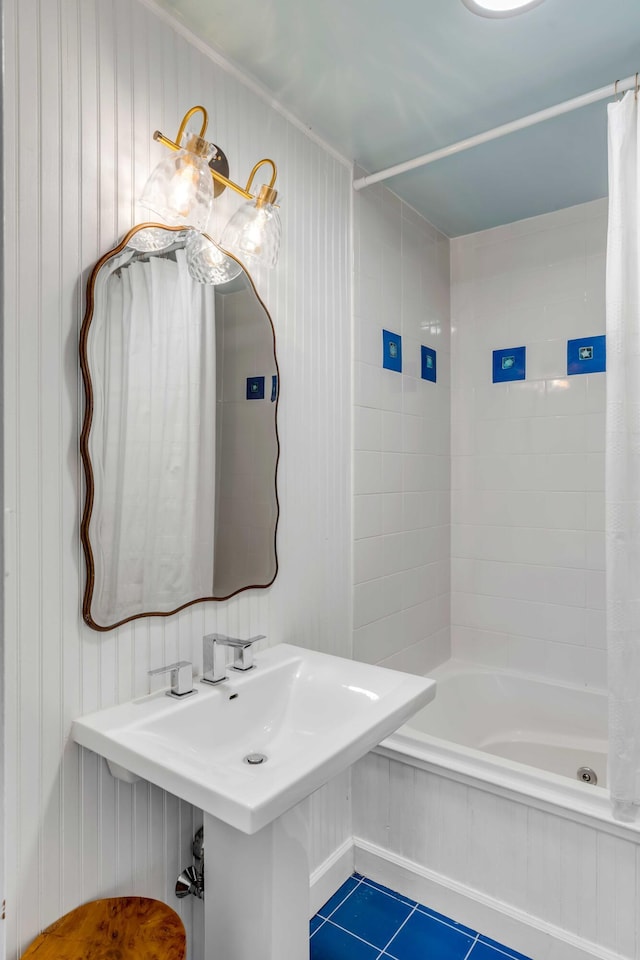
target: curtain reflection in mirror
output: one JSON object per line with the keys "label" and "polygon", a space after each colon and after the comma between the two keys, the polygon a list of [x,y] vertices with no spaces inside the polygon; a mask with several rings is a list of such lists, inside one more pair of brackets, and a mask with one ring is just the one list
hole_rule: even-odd
{"label": "curtain reflection in mirror", "polygon": [[102,474],[95,478],[103,496],[93,543],[98,544],[94,600],[96,620],[107,623],[147,610],[172,609],[177,596],[211,596],[213,589],[214,504],[211,500],[212,480],[215,474],[215,418],[209,414],[215,407],[215,298],[205,295],[202,287],[190,279],[184,250],[177,250],[169,260],[158,256],[133,262],[115,271],[104,284],[105,308],[95,319],[106,328],[91,339],[95,349],[101,345],[105,356],[93,358],[106,372],[95,397],[95,437],[101,438],[102,450],[94,460]]}

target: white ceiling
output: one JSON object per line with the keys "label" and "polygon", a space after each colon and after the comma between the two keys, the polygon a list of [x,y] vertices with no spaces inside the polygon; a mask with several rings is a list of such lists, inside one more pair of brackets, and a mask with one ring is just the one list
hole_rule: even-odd
{"label": "white ceiling", "polygon": [[[158,0],[159,4],[272,92],[275,98],[343,154],[373,172],[605,85],[640,70],[640,0],[549,0],[520,16],[497,20],[474,16],[460,0]],[[601,103],[388,181],[387,185],[451,237],[604,196],[607,192],[606,103]]]}

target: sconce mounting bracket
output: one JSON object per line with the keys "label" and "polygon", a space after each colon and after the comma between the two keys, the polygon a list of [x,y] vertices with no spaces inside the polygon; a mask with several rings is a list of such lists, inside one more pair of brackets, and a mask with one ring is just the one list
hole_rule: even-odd
{"label": "sconce mounting bracket", "polygon": [[[214,154],[209,161],[209,166],[212,170],[221,175],[228,180],[230,170],[228,160],[224,152],[221,148],[214,144]],[[214,197],[218,198],[226,188],[226,184],[222,183],[214,177],[213,179]]]}

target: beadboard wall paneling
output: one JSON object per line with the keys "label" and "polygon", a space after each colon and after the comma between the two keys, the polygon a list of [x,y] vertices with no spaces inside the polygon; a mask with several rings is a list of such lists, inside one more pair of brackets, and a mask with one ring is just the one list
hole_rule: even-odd
{"label": "beadboard wall paneling", "polygon": [[[73,717],[148,692],[148,670],[181,657],[200,663],[200,638],[213,629],[234,634],[267,633],[270,645],[284,640],[346,656],[351,654],[350,580],[350,406],[350,170],[265,100],[149,7],[133,0],[5,0],[4,14],[5,322],[6,685],[7,955],[13,960],[45,925],[85,900],[128,892],[161,897],[178,908],[190,932],[201,905],[173,899],[174,876],[189,858],[190,840],[200,814],[176,799],[144,783],[133,787],[113,780],[100,759],[67,741]],[[194,103],[204,103],[211,113],[211,135],[228,153],[233,174],[241,181],[259,156],[273,156],[279,164],[284,244],[278,269],[254,277],[275,323],[282,382],[279,427],[282,449],[278,481],[282,510],[278,539],[280,574],[270,591],[246,593],[226,603],[198,605],[168,619],[145,619],[103,635],[85,628],[80,613],[84,574],[78,534],[82,489],[77,443],[82,410],[77,352],[86,278],[94,262],[135,223],[147,218],[134,201],[163,149],[150,138],[156,127],[173,137],[184,111]],[[349,779],[345,774],[310,800],[314,817],[313,867],[350,834]],[[215,235],[237,202],[226,193],[211,220]]]}
{"label": "beadboard wall paneling", "polygon": [[637,958],[640,939],[640,914],[637,907],[640,890],[640,845],[560,816],[476,788],[464,783],[371,753],[356,764],[353,771],[354,834],[448,878],[567,931],[630,960]]}
{"label": "beadboard wall paneling", "polygon": [[[354,654],[355,658],[421,674],[449,657],[450,557],[450,371],[449,240],[381,184],[354,195],[354,375],[355,395],[354,450]],[[382,329],[402,336],[403,373],[382,369]],[[437,349],[437,384],[421,379],[420,345]]]}
{"label": "beadboard wall paneling", "polygon": [[[496,666],[507,666],[559,680],[602,687],[606,686],[604,532],[605,373],[567,376],[567,339],[604,335],[607,202],[603,199],[452,241],[452,601],[452,644],[454,655]],[[492,384],[492,350],[527,346],[527,380]]]}

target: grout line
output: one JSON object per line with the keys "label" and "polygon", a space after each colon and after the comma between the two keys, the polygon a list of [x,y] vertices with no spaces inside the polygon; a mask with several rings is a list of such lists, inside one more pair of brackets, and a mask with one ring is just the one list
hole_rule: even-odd
{"label": "grout line", "polygon": [[466,932],[472,928],[459,929],[461,928],[450,918],[440,918],[429,908],[421,904],[417,904],[417,911],[423,915],[463,935],[471,936],[475,932],[477,937],[480,934],[474,931]]}
{"label": "grout line", "polygon": [[475,939],[471,945],[464,959],[465,960],[469,960],[470,957],[475,947],[479,940],[479,933],[477,933]]}
{"label": "grout line", "polygon": [[329,919],[349,898],[358,888],[363,882],[364,878],[361,877],[353,888],[335,908],[331,912],[328,916],[324,916],[318,911],[317,915],[321,917],[325,921]]}
{"label": "grout line", "polygon": [[[483,944],[484,946],[498,954],[503,957],[507,958],[507,960],[515,960],[513,953],[509,948],[501,944],[499,945],[495,942]],[[521,954],[520,956],[525,956]],[[478,933],[478,937],[480,936]]]}
{"label": "grout line", "polygon": [[406,902],[412,898],[403,899],[399,896],[388,890],[384,890],[377,886],[366,877],[361,877],[356,886],[336,907],[326,918],[319,911],[317,915],[324,920],[329,919],[355,891],[361,883],[369,888],[409,907],[412,903],[414,904],[412,913],[416,911],[429,918],[459,933],[465,934],[465,931],[460,929],[450,918],[442,918],[436,915],[429,907],[416,901]]}
{"label": "grout line", "polygon": [[382,954],[386,953],[391,944],[398,934],[408,921],[415,913],[417,909],[417,902],[412,910],[405,919],[396,930],[392,936],[383,949]]}
{"label": "grout line", "polygon": [[331,920],[327,920],[326,923],[346,933],[350,936],[359,941],[371,947],[375,950],[380,950],[380,948],[361,937],[353,932]]}
{"label": "grout line", "polygon": [[[323,921],[310,936],[310,940],[327,923],[365,944],[379,951],[375,960],[383,960],[387,957],[391,960],[397,960],[392,953],[388,952],[390,946],[401,930],[416,912],[464,936],[470,936],[466,931],[459,928],[453,921],[435,916],[431,909],[415,900],[411,911],[399,926],[384,947],[380,948],[351,931],[330,919],[341,906],[347,901],[360,885],[364,885],[373,890],[409,907],[410,903],[405,901],[411,898],[402,899],[393,892],[381,889],[366,877],[361,876],[353,888],[335,908],[328,917],[323,917],[318,911],[316,915]],[[497,946],[486,944],[491,950],[508,960],[514,960],[513,955],[509,952],[509,948],[501,944]],[[480,941],[480,935],[477,931],[468,951],[463,960],[470,960],[475,947]]]}
{"label": "grout line", "polygon": [[364,885],[397,901],[407,906],[413,906],[414,908],[420,906],[417,901],[406,898],[404,899],[400,896],[388,890],[383,890],[365,877],[363,880]]}
{"label": "grout line", "polygon": [[[548,607],[558,607],[571,610],[602,610],[602,607],[590,607],[586,602],[572,603],[562,602],[558,600],[534,599],[523,597],[515,597],[506,593],[477,591],[455,590],[456,596],[480,597],[492,600],[507,600],[519,603]],[[588,568],[576,567],[570,568],[544,564],[539,565],[533,564],[522,564],[522,566],[542,566],[555,571],[574,570],[588,572],[593,572]],[[511,565],[511,561],[493,561],[484,559],[472,562],[485,563],[497,563],[505,565]],[[456,558],[460,560],[469,558]],[[580,647],[580,644],[573,644]]]}
{"label": "grout line", "polygon": [[[311,940],[320,929],[328,922],[326,919],[322,918],[322,923],[320,923],[317,927],[310,935],[309,939]],[[318,914],[315,916],[319,916]]]}

